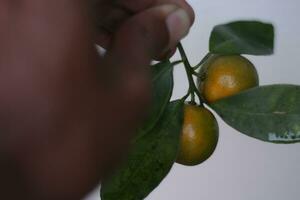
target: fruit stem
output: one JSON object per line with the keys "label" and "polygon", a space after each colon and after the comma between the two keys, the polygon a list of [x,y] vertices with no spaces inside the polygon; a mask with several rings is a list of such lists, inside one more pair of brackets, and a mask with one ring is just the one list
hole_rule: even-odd
{"label": "fruit stem", "polygon": [[212,54],[210,53],[211,52],[207,53],[203,59],[194,67],[193,66],[193,70],[196,70],[200,68],[203,64],[204,63],[205,63]]}
{"label": "fruit stem", "polygon": [[195,102],[195,95],[193,91],[191,94],[191,102],[195,103],[193,102]]}
{"label": "fruit stem", "polygon": [[199,77],[201,75],[195,71],[193,71],[192,74],[197,77]]}
{"label": "fruit stem", "polygon": [[200,105],[203,105],[203,101],[204,102],[201,95],[196,86],[193,77],[194,70],[191,66],[189,62],[183,47],[181,43],[179,43],[177,47],[179,51],[182,58],[187,76],[189,84],[189,87],[188,94],[191,94],[191,102],[194,103],[195,103],[195,92],[200,102]]}
{"label": "fruit stem", "polygon": [[184,62],[181,60],[177,60],[179,61],[175,61],[170,64],[173,66],[175,66]]}

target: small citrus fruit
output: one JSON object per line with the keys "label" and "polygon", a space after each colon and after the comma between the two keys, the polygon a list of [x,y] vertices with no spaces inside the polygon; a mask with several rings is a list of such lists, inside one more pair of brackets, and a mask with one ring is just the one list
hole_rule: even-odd
{"label": "small citrus fruit", "polygon": [[238,93],[245,90],[258,86],[259,82],[258,74],[255,67],[249,60],[242,56],[238,55],[214,55],[208,59],[208,60],[202,67],[200,71],[200,78],[198,79],[198,83],[199,89],[204,98],[208,103],[212,103],[218,100]]}
{"label": "small citrus fruit", "polygon": [[203,162],[210,157],[213,153],[216,147],[218,142],[219,132],[218,124],[213,114],[206,108],[193,105],[186,104],[184,108],[184,120],[180,143],[179,153],[176,162],[183,165],[192,166],[197,165]]}

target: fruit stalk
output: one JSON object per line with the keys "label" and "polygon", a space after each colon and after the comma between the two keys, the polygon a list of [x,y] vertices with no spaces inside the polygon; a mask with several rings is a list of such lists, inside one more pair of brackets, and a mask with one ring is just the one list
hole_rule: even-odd
{"label": "fruit stalk", "polygon": [[204,100],[203,100],[201,95],[196,86],[193,78],[194,70],[190,64],[187,57],[183,47],[181,43],[179,43],[177,47],[179,51],[184,65],[188,80],[189,84],[188,94],[183,98],[187,98],[189,95],[190,93],[191,97],[191,103],[194,104],[195,104],[195,92],[199,100],[200,105],[203,105]]}
{"label": "fruit stalk", "polygon": [[210,53],[211,52],[207,53],[199,63],[194,67],[193,66],[193,70],[196,70],[200,68],[209,58],[209,56],[210,58],[212,54]]}

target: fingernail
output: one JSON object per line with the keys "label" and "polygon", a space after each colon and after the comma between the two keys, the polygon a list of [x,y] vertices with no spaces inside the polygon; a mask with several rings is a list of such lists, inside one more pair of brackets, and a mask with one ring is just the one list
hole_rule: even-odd
{"label": "fingernail", "polygon": [[175,45],[184,37],[188,34],[191,25],[191,21],[188,14],[185,10],[181,9],[177,9],[168,16],[166,21],[167,25],[170,35],[170,46],[174,46]]}

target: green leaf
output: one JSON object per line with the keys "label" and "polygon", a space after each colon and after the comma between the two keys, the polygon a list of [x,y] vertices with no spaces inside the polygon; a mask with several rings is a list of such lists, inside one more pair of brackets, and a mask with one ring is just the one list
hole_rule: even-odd
{"label": "green leaf", "polygon": [[140,133],[136,136],[139,137],[144,134],[145,134],[150,130],[152,129],[159,119],[166,107],[170,100],[172,93],[174,84],[173,77],[173,64],[170,63],[170,61],[164,61],[152,66],[151,65],[152,79],[152,90],[153,92],[151,108],[149,110],[150,112],[148,116],[146,121],[142,124],[145,124],[140,128],[139,132]]}
{"label": "green leaf", "polygon": [[272,24],[264,23],[256,21],[237,21],[230,23],[216,26],[213,30],[210,37],[210,42],[209,47],[211,53],[220,54],[239,54],[262,55],[268,55],[273,54],[274,44],[274,28]]}
{"label": "green leaf", "polygon": [[247,135],[264,141],[275,143],[293,143],[300,142],[300,86],[292,85],[271,85],[269,86],[257,87],[228,98],[218,101],[210,105],[230,126]]}
{"label": "green leaf", "polygon": [[103,184],[101,188],[101,200],[143,200],[152,190],[156,188],[169,172],[177,156],[179,144],[179,139],[182,126],[183,114],[183,101],[176,101],[169,104],[160,120],[150,132],[137,140],[133,145],[133,147],[129,154],[128,160],[123,166],[111,179]]}

